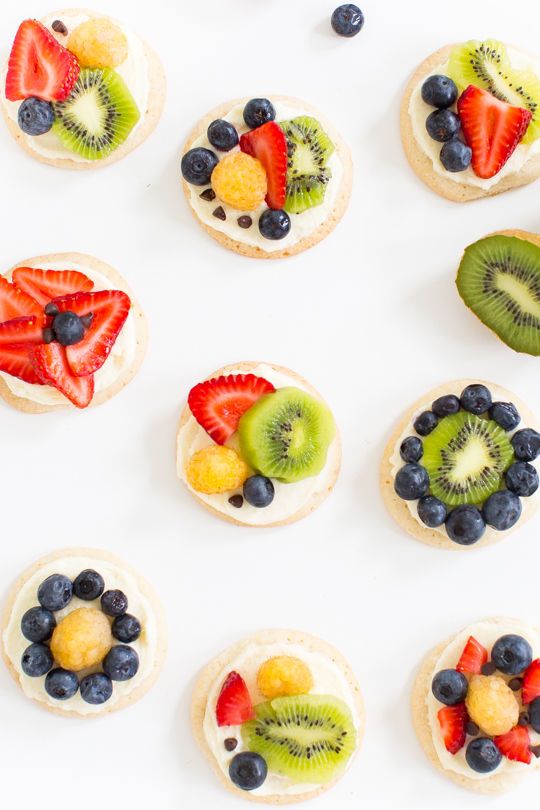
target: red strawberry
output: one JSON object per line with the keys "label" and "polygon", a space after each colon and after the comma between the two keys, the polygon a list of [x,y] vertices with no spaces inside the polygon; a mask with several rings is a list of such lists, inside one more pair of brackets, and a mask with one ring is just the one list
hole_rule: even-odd
{"label": "red strawberry", "polygon": [[535,659],[530,665],[523,676],[522,693],[522,700],[523,704],[528,704],[540,696],[540,659]]}
{"label": "red strawberry", "polygon": [[488,179],[496,175],[509,159],[525,133],[532,116],[529,110],[514,106],[500,100],[484,89],[470,84],[459,99],[457,105],[465,140],[472,150],[472,167],[477,176]]}
{"label": "red strawberry", "polygon": [[35,315],[42,314],[43,309],[36,300],[32,298],[9,281],[4,277],[0,275],[0,322],[23,316]]}
{"label": "red strawberry", "polygon": [[44,384],[50,385],[56,388],[70,400],[76,407],[85,408],[90,404],[94,391],[94,376],[78,377],[73,375],[67,361],[65,348],[56,342],[47,344],[42,344],[34,348],[32,355],[32,361],[38,376]]}
{"label": "red strawberry", "polygon": [[530,748],[530,739],[528,729],[524,726],[517,725],[507,734],[494,737],[494,742],[504,756],[508,759],[525,763],[530,764],[532,758]]}
{"label": "red strawberry", "polygon": [[19,267],[12,272],[13,282],[18,288],[34,298],[40,304],[44,306],[54,298],[78,292],[87,292],[93,289],[94,283],[81,272],[70,270],[57,271],[26,267]]}
{"label": "red strawberry", "polygon": [[240,725],[254,718],[255,716],[251,699],[246,685],[241,675],[233,671],[227,677],[223,685],[218,698],[216,708],[216,715],[218,726],[225,726]]}
{"label": "red strawberry", "polygon": [[43,315],[17,318],[0,323],[0,346],[5,345],[39,344],[43,342],[43,327],[45,319]]}
{"label": "red strawberry", "polygon": [[466,740],[466,727],[468,720],[468,714],[464,703],[460,703],[452,706],[446,706],[440,709],[437,715],[444,743],[447,750],[452,754],[456,754],[463,746]]}
{"label": "red strawberry", "polygon": [[59,43],[42,23],[29,19],[22,22],[17,31],[9,59],[5,90],[7,98],[12,101],[22,100],[30,96],[37,97],[46,101],[61,101],[68,97],[78,77],[80,69],[77,58]]}
{"label": "red strawberry", "polygon": [[32,355],[32,345],[0,345],[0,371],[7,373],[26,382],[34,384],[42,384],[42,381],[37,374],[31,359]]}
{"label": "red strawberry", "polygon": [[193,415],[198,422],[217,444],[224,444],[237,429],[240,418],[261,396],[275,391],[274,386],[263,378],[250,374],[221,376],[199,384],[192,388],[188,396],[188,405]]}
{"label": "red strawberry", "polygon": [[481,674],[482,666],[488,661],[488,652],[474,637],[470,636],[462,653],[456,668],[459,671],[464,673]]}
{"label": "red strawberry", "polygon": [[284,132],[274,120],[263,125],[242,135],[240,139],[240,147],[242,151],[260,160],[266,172],[268,188],[266,199],[267,205],[273,209],[282,209],[285,203],[286,195],[287,153],[287,142]]}

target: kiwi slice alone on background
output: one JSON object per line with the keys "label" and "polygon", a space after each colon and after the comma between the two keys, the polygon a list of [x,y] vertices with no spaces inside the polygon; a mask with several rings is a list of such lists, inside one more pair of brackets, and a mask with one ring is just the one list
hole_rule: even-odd
{"label": "kiwi slice alone on background", "polygon": [[251,467],[263,475],[289,483],[298,481],[317,474],[324,468],[328,448],[335,435],[335,426],[332,414],[326,405],[300,389],[293,387],[286,387],[261,397],[240,419],[238,433],[242,456]]}
{"label": "kiwi slice alone on background", "polygon": [[464,411],[460,411],[441,420],[434,430],[423,441],[424,452],[421,463],[428,472],[430,481],[430,492],[449,506],[464,504],[481,504],[492,494],[502,487],[504,473],[514,461],[513,448],[505,431],[494,421]]}
{"label": "kiwi slice alone on background", "polygon": [[255,706],[255,719],[242,725],[242,738],[247,749],[260,754],[266,760],[269,770],[291,778],[294,782],[322,784],[336,777],[345,767],[356,746],[356,733],[350,710],[344,702],[332,696],[322,695],[302,695],[291,697],[281,697]]}
{"label": "kiwi slice alone on background", "polygon": [[90,160],[97,160],[105,158],[124,142],[139,119],[140,115],[134,99],[120,75],[109,67],[101,69],[83,69],[70,95],[65,101],[54,104],[55,121],[52,129],[66,148]]}
{"label": "kiwi slice alone on background", "polygon": [[494,235],[482,239],[466,248],[458,272],[456,282],[459,293],[465,303],[485,325],[494,331],[501,340],[516,351],[540,356],[540,247],[526,240],[512,236]]}
{"label": "kiwi slice alone on background", "polygon": [[327,162],[334,150],[334,145],[317,120],[308,116],[301,116],[279,124],[286,136],[288,153],[287,188],[285,210],[290,213],[298,214],[323,202],[327,185],[331,177],[331,171],[326,167]]}

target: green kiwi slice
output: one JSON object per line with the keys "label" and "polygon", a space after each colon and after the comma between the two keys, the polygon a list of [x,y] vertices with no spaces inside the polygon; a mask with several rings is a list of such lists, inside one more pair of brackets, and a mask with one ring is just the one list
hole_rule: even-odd
{"label": "green kiwi slice", "polygon": [[278,698],[255,706],[255,719],[242,725],[242,740],[247,749],[263,756],[270,771],[289,777],[296,783],[323,784],[336,777],[345,767],[356,746],[356,733],[350,710],[344,702],[331,695],[307,695]]}
{"label": "green kiwi slice", "polygon": [[295,482],[317,474],[324,468],[328,448],[335,435],[335,426],[332,414],[326,405],[307,393],[295,387],[285,387],[261,397],[240,419],[238,431],[241,453],[246,462],[260,474],[288,483]]}
{"label": "green kiwi slice", "polygon": [[124,142],[139,119],[140,114],[132,95],[120,75],[110,68],[82,69],[70,95],[65,101],[54,103],[55,120],[52,129],[66,148],[90,160],[97,160],[105,158]]}
{"label": "green kiwi slice", "polygon": [[287,186],[286,201],[284,207],[289,213],[298,214],[323,202],[327,185],[331,177],[331,171],[325,166],[334,149],[334,145],[317,120],[308,116],[301,116],[279,124],[286,136],[288,153]]}
{"label": "green kiwi slice", "polygon": [[467,247],[458,270],[456,282],[459,293],[465,303],[483,323],[495,332],[501,340],[516,351],[536,356],[540,355],[540,247],[526,240],[511,236],[495,235],[486,237]]}
{"label": "green kiwi slice", "polygon": [[513,448],[505,431],[494,421],[463,411],[442,419],[432,432],[423,439],[423,451],[422,463],[429,475],[431,493],[449,506],[464,504],[481,504],[492,494],[502,487],[504,473],[514,461]]}
{"label": "green kiwi slice", "polygon": [[462,92],[470,84],[486,89],[500,100],[530,110],[532,118],[522,141],[529,144],[540,137],[540,80],[531,70],[518,70],[512,67],[505,45],[498,41],[492,39],[482,42],[472,40],[455,47],[450,54],[448,73]]}

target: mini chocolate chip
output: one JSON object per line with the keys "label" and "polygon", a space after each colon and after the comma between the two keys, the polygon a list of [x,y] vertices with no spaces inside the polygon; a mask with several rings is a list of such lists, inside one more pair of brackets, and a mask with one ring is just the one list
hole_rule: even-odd
{"label": "mini chocolate chip", "polygon": [[51,302],[46,305],[44,309],[45,314],[48,316],[54,317],[59,314],[59,309],[57,305]]}
{"label": "mini chocolate chip", "polygon": [[52,29],[57,33],[59,33],[65,36],[68,34],[68,30],[66,26],[63,22],[59,20],[55,20],[52,24]]}
{"label": "mini chocolate chip", "polygon": [[94,314],[95,313],[91,312],[86,315],[82,316],[81,319],[83,326],[87,329],[90,327],[94,318]]}
{"label": "mini chocolate chip", "polygon": [[234,750],[237,746],[239,741],[235,738],[226,738],[224,741],[224,745],[226,750],[230,752]]}
{"label": "mini chocolate chip", "polygon": [[515,677],[517,678],[512,678],[508,683],[509,688],[513,691],[519,691],[522,687],[523,682],[521,678]]}
{"label": "mini chocolate chip", "polygon": [[226,215],[224,210],[223,207],[219,206],[213,211],[213,216],[223,221],[227,220],[226,219]]}
{"label": "mini chocolate chip", "polygon": [[534,746],[530,747],[530,750],[533,755],[537,758],[540,758],[540,745],[536,745],[538,746]]}
{"label": "mini chocolate chip", "polygon": [[246,229],[250,228],[253,222],[252,218],[250,216],[244,215],[239,217],[237,221],[240,228]]}
{"label": "mini chocolate chip", "polygon": [[493,675],[496,671],[497,667],[496,666],[493,662],[487,662],[482,666],[481,671],[483,675],[488,676]]}
{"label": "mini chocolate chip", "polygon": [[228,499],[230,504],[235,507],[240,509],[243,505],[243,496],[239,494],[235,494]]}
{"label": "mini chocolate chip", "polygon": [[208,188],[200,194],[200,198],[201,198],[206,201],[212,201],[215,199],[216,195],[212,188]]}
{"label": "mini chocolate chip", "polygon": [[473,722],[469,720],[466,726],[466,733],[471,736],[475,736],[478,735],[479,731],[479,727]]}
{"label": "mini chocolate chip", "polygon": [[530,721],[530,719],[528,713],[524,712],[523,712],[519,715],[518,724],[518,725],[523,726],[528,726]]}
{"label": "mini chocolate chip", "polygon": [[54,341],[55,337],[55,335],[53,329],[48,327],[45,327],[42,331],[42,336],[44,344],[48,344]]}

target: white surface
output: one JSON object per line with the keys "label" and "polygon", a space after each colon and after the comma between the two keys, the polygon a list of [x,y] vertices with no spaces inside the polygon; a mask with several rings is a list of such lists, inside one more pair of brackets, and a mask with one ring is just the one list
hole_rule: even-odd
{"label": "white surface", "polygon": [[[409,74],[426,55],[450,40],[494,36],[535,52],[540,11],[534,0],[454,1],[444,10],[422,0],[363,2],[367,24],[355,40],[338,39],[327,26],[334,3],[327,0],[205,0],[205,4],[155,1],[150,6],[118,1],[106,8],[150,40],[161,53],[169,78],[169,101],[157,132],[123,162],[95,172],[71,173],[38,164],[24,154],[0,125],[2,259],[5,269],[25,257],[53,251],[88,251],[118,267],[138,293],[151,322],[150,354],[140,374],[125,392],[99,409],[31,417],[1,406],[2,490],[1,596],[26,564],[59,546],[95,544],[127,557],[161,590],[170,618],[170,651],[163,677],[142,703],[109,718],[81,722],[53,716],[30,704],[0,666],[1,806],[29,810],[41,785],[40,809],[53,810],[68,795],[78,810],[117,807],[204,810],[247,806],[223,790],[192,740],[189,724],[190,694],[197,670],[226,645],[265,626],[295,626],[327,638],[349,657],[362,683],[369,723],[363,751],[341,784],[313,804],[318,808],[398,807],[402,810],[466,810],[493,803],[501,810],[535,802],[539,779],[533,774],[514,795],[492,801],[460,791],[432,769],[417,744],[409,717],[409,692],[417,664],[430,647],[467,623],[491,614],[508,614],[539,621],[535,571],[539,523],[535,521],[498,546],[471,554],[445,553],[425,547],[404,535],[385,513],[377,486],[381,452],[399,414],[420,395],[445,379],[477,376],[501,382],[540,410],[537,360],[513,354],[466,311],[452,283],[463,246],[492,230],[515,226],[540,231],[537,185],[462,207],[438,198],[415,178],[404,159],[399,139],[397,106]],[[196,119],[226,98],[274,91],[299,96],[323,109],[354,148],[356,174],[351,208],[335,233],[315,249],[290,260],[261,264],[225,251],[198,228],[179,190],[179,149]],[[198,507],[175,477],[174,439],[180,405],[190,386],[222,364],[250,358],[273,360],[303,373],[329,400],[344,437],[344,465],[335,493],[312,517],[290,528],[260,531],[225,525]],[[4,53],[23,13],[20,1],[6,0],[0,13]],[[37,16],[51,10],[38,2],[25,5],[24,14]]]}

